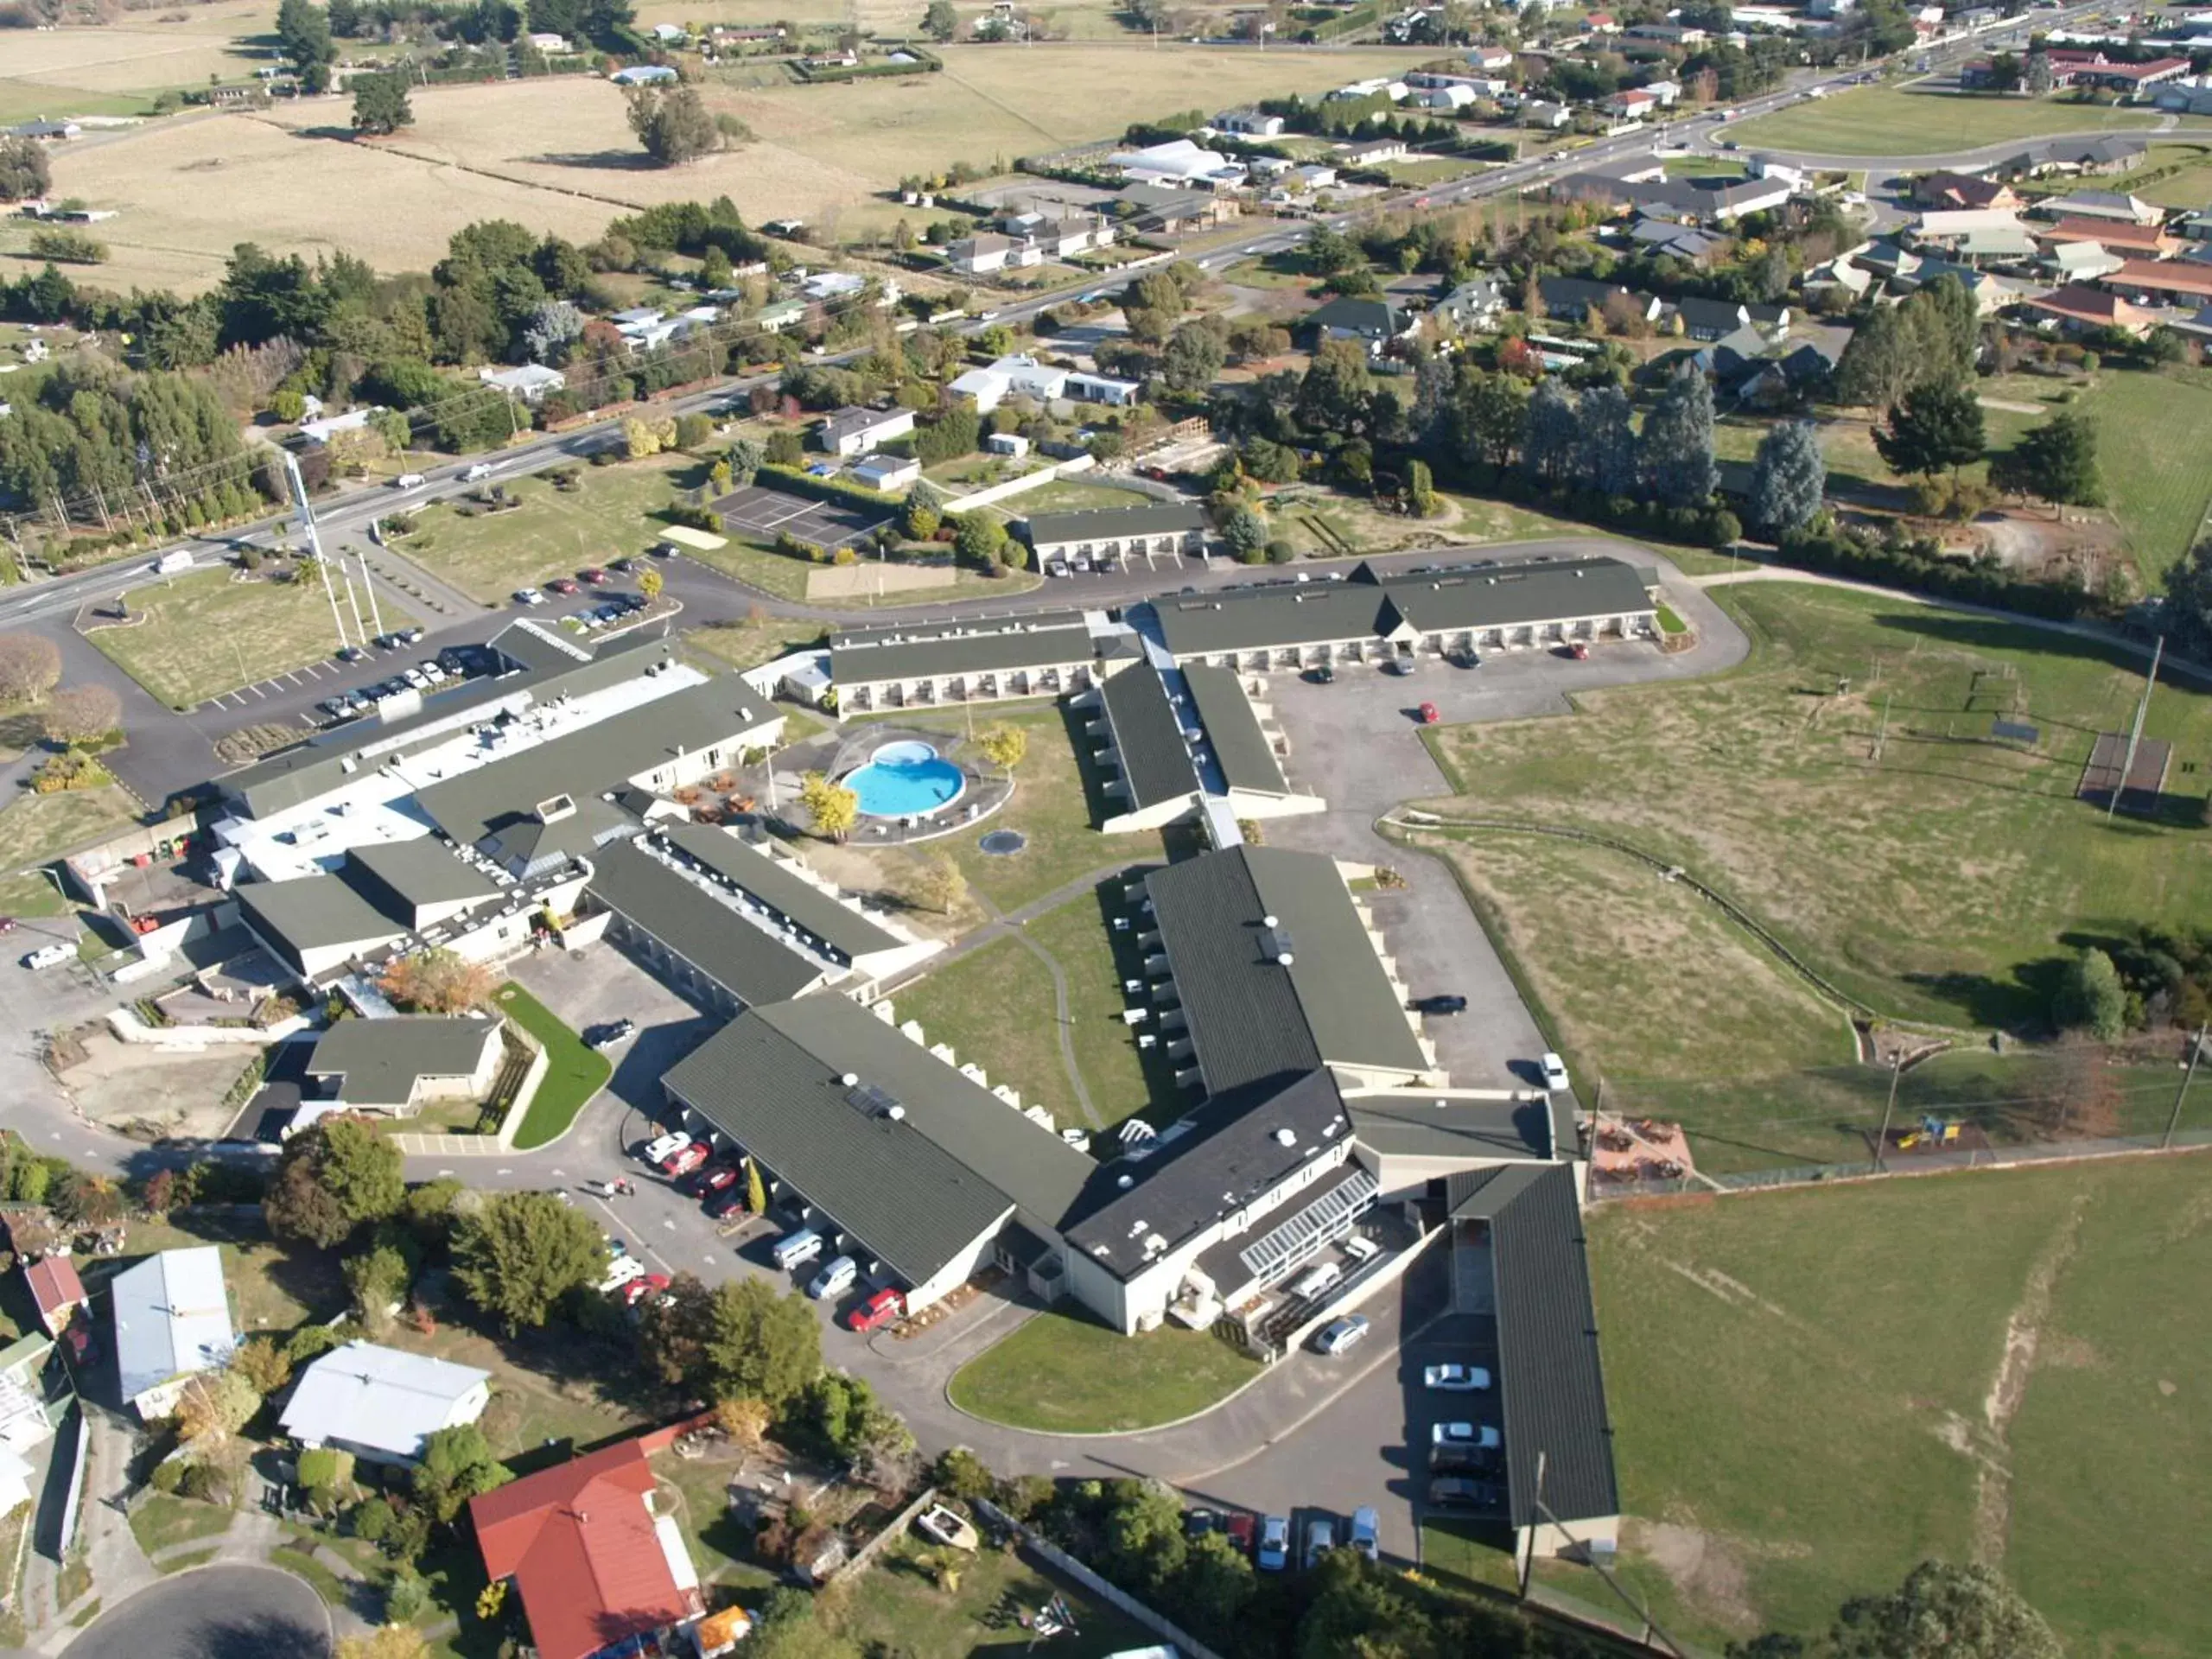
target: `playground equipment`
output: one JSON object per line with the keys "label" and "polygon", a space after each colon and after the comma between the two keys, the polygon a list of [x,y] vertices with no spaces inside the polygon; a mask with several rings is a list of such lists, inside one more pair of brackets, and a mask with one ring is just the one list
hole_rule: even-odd
{"label": "playground equipment", "polygon": [[1949,1147],[1957,1141],[1962,1126],[1957,1122],[1947,1120],[1930,1115],[1923,1118],[1918,1128],[1902,1135],[1896,1145],[1901,1152],[1918,1149],[1933,1150]]}

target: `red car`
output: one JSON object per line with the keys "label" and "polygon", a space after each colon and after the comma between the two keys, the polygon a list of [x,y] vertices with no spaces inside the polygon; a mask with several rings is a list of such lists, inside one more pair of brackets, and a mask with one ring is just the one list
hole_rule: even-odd
{"label": "red car", "polygon": [[726,1165],[714,1167],[701,1173],[696,1183],[696,1190],[702,1197],[709,1196],[723,1191],[735,1185],[740,1178],[740,1171]]}
{"label": "red car", "polygon": [[1424,701],[1419,707],[1419,722],[1424,725],[1436,723],[1440,720],[1440,714],[1436,705],[1432,702]]}
{"label": "red car", "polygon": [[648,1274],[632,1281],[623,1287],[620,1293],[626,1306],[636,1306],[650,1294],[665,1293],[670,1287],[671,1281],[669,1274]]}
{"label": "red car", "polygon": [[708,1161],[711,1151],[704,1144],[696,1141],[681,1147],[667,1156],[658,1166],[662,1173],[671,1178],[680,1178]]}
{"label": "red car", "polygon": [[902,1317],[905,1311],[902,1295],[896,1289],[887,1287],[877,1291],[855,1307],[849,1317],[849,1328],[857,1332],[873,1332]]}
{"label": "red car", "polygon": [[1587,645],[1579,642],[1570,645],[1569,654],[1573,659],[1580,661],[1589,659],[1591,653]]}
{"label": "red car", "polygon": [[582,581],[594,585],[602,583],[607,579],[607,571],[597,566],[582,570],[579,574]]}
{"label": "red car", "polygon": [[1248,1556],[1252,1553],[1256,1535],[1255,1518],[1249,1512],[1231,1510],[1224,1516],[1222,1531]]}
{"label": "red car", "polygon": [[563,577],[550,582],[545,585],[550,591],[564,595],[571,595],[579,592],[579,584],[573,578]]}

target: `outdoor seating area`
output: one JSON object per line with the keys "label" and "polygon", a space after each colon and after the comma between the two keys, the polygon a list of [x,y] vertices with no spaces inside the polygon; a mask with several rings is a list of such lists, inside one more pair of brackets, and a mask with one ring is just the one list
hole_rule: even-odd
{"label": "outdoor seating area", "polygon": [[1651,1119],[1625,1119],[1609,1116],[1600,1118],[1592,1144],[1591,1179],[1594,1183],[1630,1184],[1648,1181],[1679,1181],[1694,1173],[1694,1160],[1681,1125]]}

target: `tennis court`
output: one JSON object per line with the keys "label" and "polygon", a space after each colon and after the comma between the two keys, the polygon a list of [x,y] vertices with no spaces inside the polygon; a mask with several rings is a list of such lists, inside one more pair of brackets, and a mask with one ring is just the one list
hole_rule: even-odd
{"label": "tennis court", "polygon": [[785,533],[802,541],[832,549],[860,543],[893,516],[887,512],[871,513],[861,508],[816,501],[754,484],[736,491],[712,503],[727,531],[750,540],[769,544]]}

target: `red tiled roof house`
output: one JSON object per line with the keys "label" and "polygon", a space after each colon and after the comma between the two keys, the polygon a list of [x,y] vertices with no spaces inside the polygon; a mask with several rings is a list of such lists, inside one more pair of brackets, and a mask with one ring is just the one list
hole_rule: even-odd
{"label": "red tiled roof house", "polygon": [[49,1336],[59,1337],[71,1320],[87,1307],[87,1297],[80,1279],[69,1258],[49,1255],[27,1265],[24,1276],[36,1306],[41,1324]]}
{"label": "red tiled roof house", "polygon": [[677,1432],[670,1430],[630,1440],[518,1480],[471,1500],[469,1512],[487,1574],[494,1581],[512,1580],[541,1659],[586,1659],[636,1637],[690,1624],[705,1611],[697,1577],[674,1516],[656,1515],[652,1505],[656,1480],[647,1458]]}

